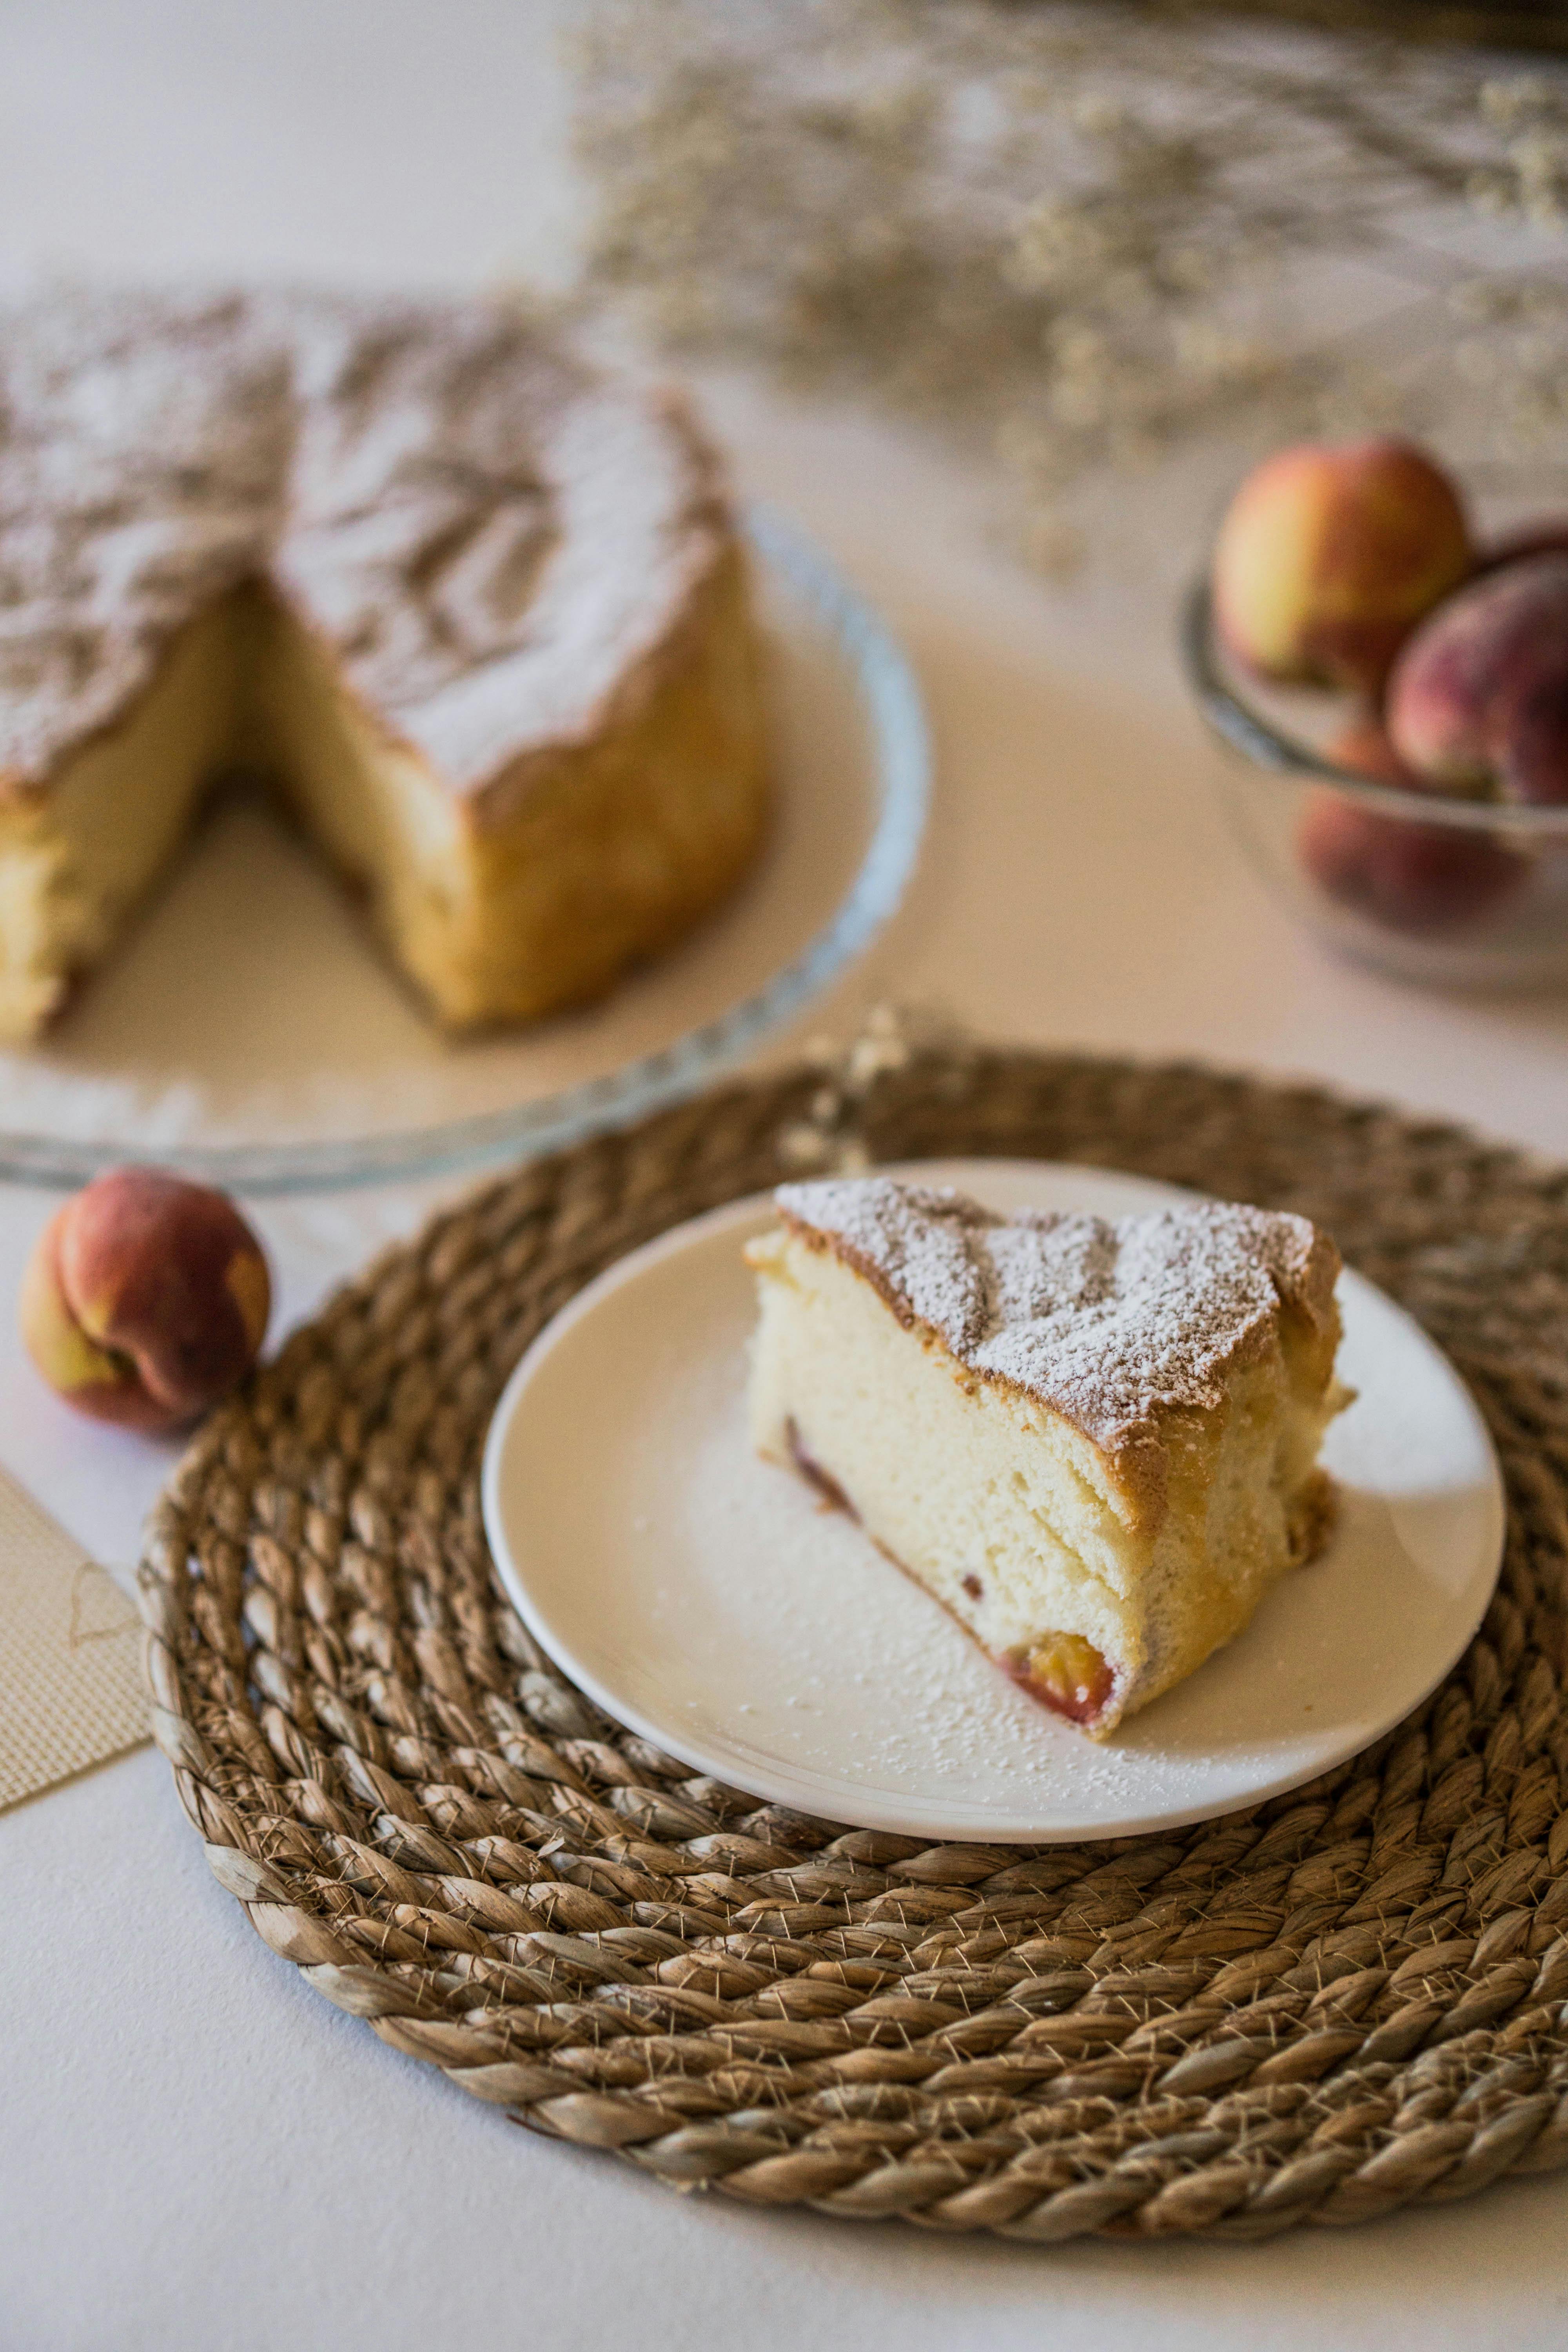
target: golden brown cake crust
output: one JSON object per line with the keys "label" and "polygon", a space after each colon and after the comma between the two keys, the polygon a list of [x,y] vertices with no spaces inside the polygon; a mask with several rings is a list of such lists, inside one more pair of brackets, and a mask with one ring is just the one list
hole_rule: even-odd
{"label": "golden brown cake crust", "polygon": [[1289,1529],[1291,1565],[1302,1565],[1313,1559],[1325,1549],[1338,1524],[1340,1507],[1339,1490],[1331,1475],[1320,1467],[1309,1478],[1298,1501]]}
{"label": "golden brown cake crust", "polygon": [[780,1186],[774,1199],[783,1224],[810,1248],[831,1252],[873,1286],[900,1321],[941,1344],[964,1373],[1024,1394],[1073,1425],[1101,1453],[1142,1517],[1156,1517],[1163,1506],[1167,1442],[1182,1423],[1221,1408],[1226,1377],[1273,1345],[1282,1313],[1301,1319],[1326,1382],[1340,1332],[1333,1291],[1342,1262],[1332,1240],[1303,1217],[1211,1202],[1114,1222],[1089,1215],[1026,1212],[1005,1217],[959,1193],[874,1177]]}

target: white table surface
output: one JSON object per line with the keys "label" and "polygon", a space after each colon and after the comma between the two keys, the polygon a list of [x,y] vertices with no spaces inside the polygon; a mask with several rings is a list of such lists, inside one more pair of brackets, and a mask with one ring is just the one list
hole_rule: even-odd
{"label": "white table surface", "polygon": [[[146,1750],[0,1818],[0,2345],[5,2352],[222,2352],[366,2342],[385,2352],[483,2342],[604,2347],[996,2347],[1088,2341],[1098,2350],[1559,2347],[1568,2340],[1568,2180],[1506,2185],[1476,2203],[1254,2247],[1074,2245],[1050,2253],[679,2198],[614,2160],[528,2137],[323,2003],[264,1948],[208,1873],[157,1754]],[[942,782],[927,860],[905,913],[826,1013],[840,1027],[876,995],[939,1002],[987,1031],[1313,1075],[1568,1153],[1568,998],[1440,1001],[1336,965],[1283,925],[1237,856],[1209,801],[1205,749],[1165,649],[1166,595],[1183,551],[1067,593],[1034,583],[991,547],[984,488],[961,467],[872,422],[718,381],[709,390],[742,483],[795,514],[889,611],[921,663],[938,733]],[[496,0],[12,0],[0,14],[0,268],[289,273],[465,283],[519,268],[563,277],[581,206],[565,157],[563,89],[549,37],[558,8]],[[167,1456],[141,1441],[92,1431],[48,1397],[19,1358],[8,1310],[0,1312],[0,1458],[111,1566],[123,1570]],[[430,1197],[401,1192],[267,1205],[258,1213],[293,1316],[387,1236],[412,1229]],[[52,1200],[0,1190],[0,1303]]]}

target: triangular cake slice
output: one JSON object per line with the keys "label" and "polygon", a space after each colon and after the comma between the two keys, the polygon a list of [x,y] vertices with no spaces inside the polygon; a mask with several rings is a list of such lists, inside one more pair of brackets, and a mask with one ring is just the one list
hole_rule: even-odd
{"label": "triangular cake slice", "polygon": [[858,1517],[878,1545],[939,1600],[1031,1695],[1099,1738],[1184,1677],[1246,1625],[1271,1583],[1321,1546],[1332,1517],[1332,1489],[1316,1460],[1324,1426],[1349,1397],[1336,1381],[1338,1253],[1331,1240],[1304,1218],[1205,1202],[1111,1223],[1089,1214],[995,1213],[961,1194],[874,1178],[784,1185],[775,1194],[779,1225],[747,1249],[762,1294],[750,1391],[753,1437],[763,1454],[793,1465]]}

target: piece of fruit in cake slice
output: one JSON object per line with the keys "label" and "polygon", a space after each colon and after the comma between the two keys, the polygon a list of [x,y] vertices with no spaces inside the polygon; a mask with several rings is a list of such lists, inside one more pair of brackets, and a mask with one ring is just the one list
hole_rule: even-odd
{"label": "piece of fruit in cake slice", "polygon": [[1338,1249],[1305,1218],[1205,1202],[1110,1223],[1090,1214],[995,1213],[959,1193],[871,1178],[782,1185],[776,1228],[747,1247],[762,1295],[749,1396],[754,1441],[763,1454],[791,1465],[858,1517],[879,1547],[935,1596],[1028,1693],[1098,1738],[1184,1677],[1247,1624],[1269,1585],[1320,1548],[1332,1521],[1332,1488],[1316,1459],[1324,1426],[1350,1398],[1336,1380]]}

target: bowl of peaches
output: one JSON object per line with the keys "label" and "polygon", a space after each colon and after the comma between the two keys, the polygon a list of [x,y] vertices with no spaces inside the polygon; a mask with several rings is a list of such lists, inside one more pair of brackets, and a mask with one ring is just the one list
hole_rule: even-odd
{"label": "bowl of peaches", "polygon": [[1183,618],[1183,652],[1189,680],[1224,752],[1218,772],[1227,810],[1250,856],[1278,896],[1336,949],[1410,979],[1458,986],[1521,986],[1568,978],[1568,514],[1540,517],[1489,535],[1473,521],[1461,488],[1430,456],[1405,441],[1378,439],[1344,444],[1301,444],[1275,454],[1244,480],[1224,515],[1207,572],[1190,593]]}

